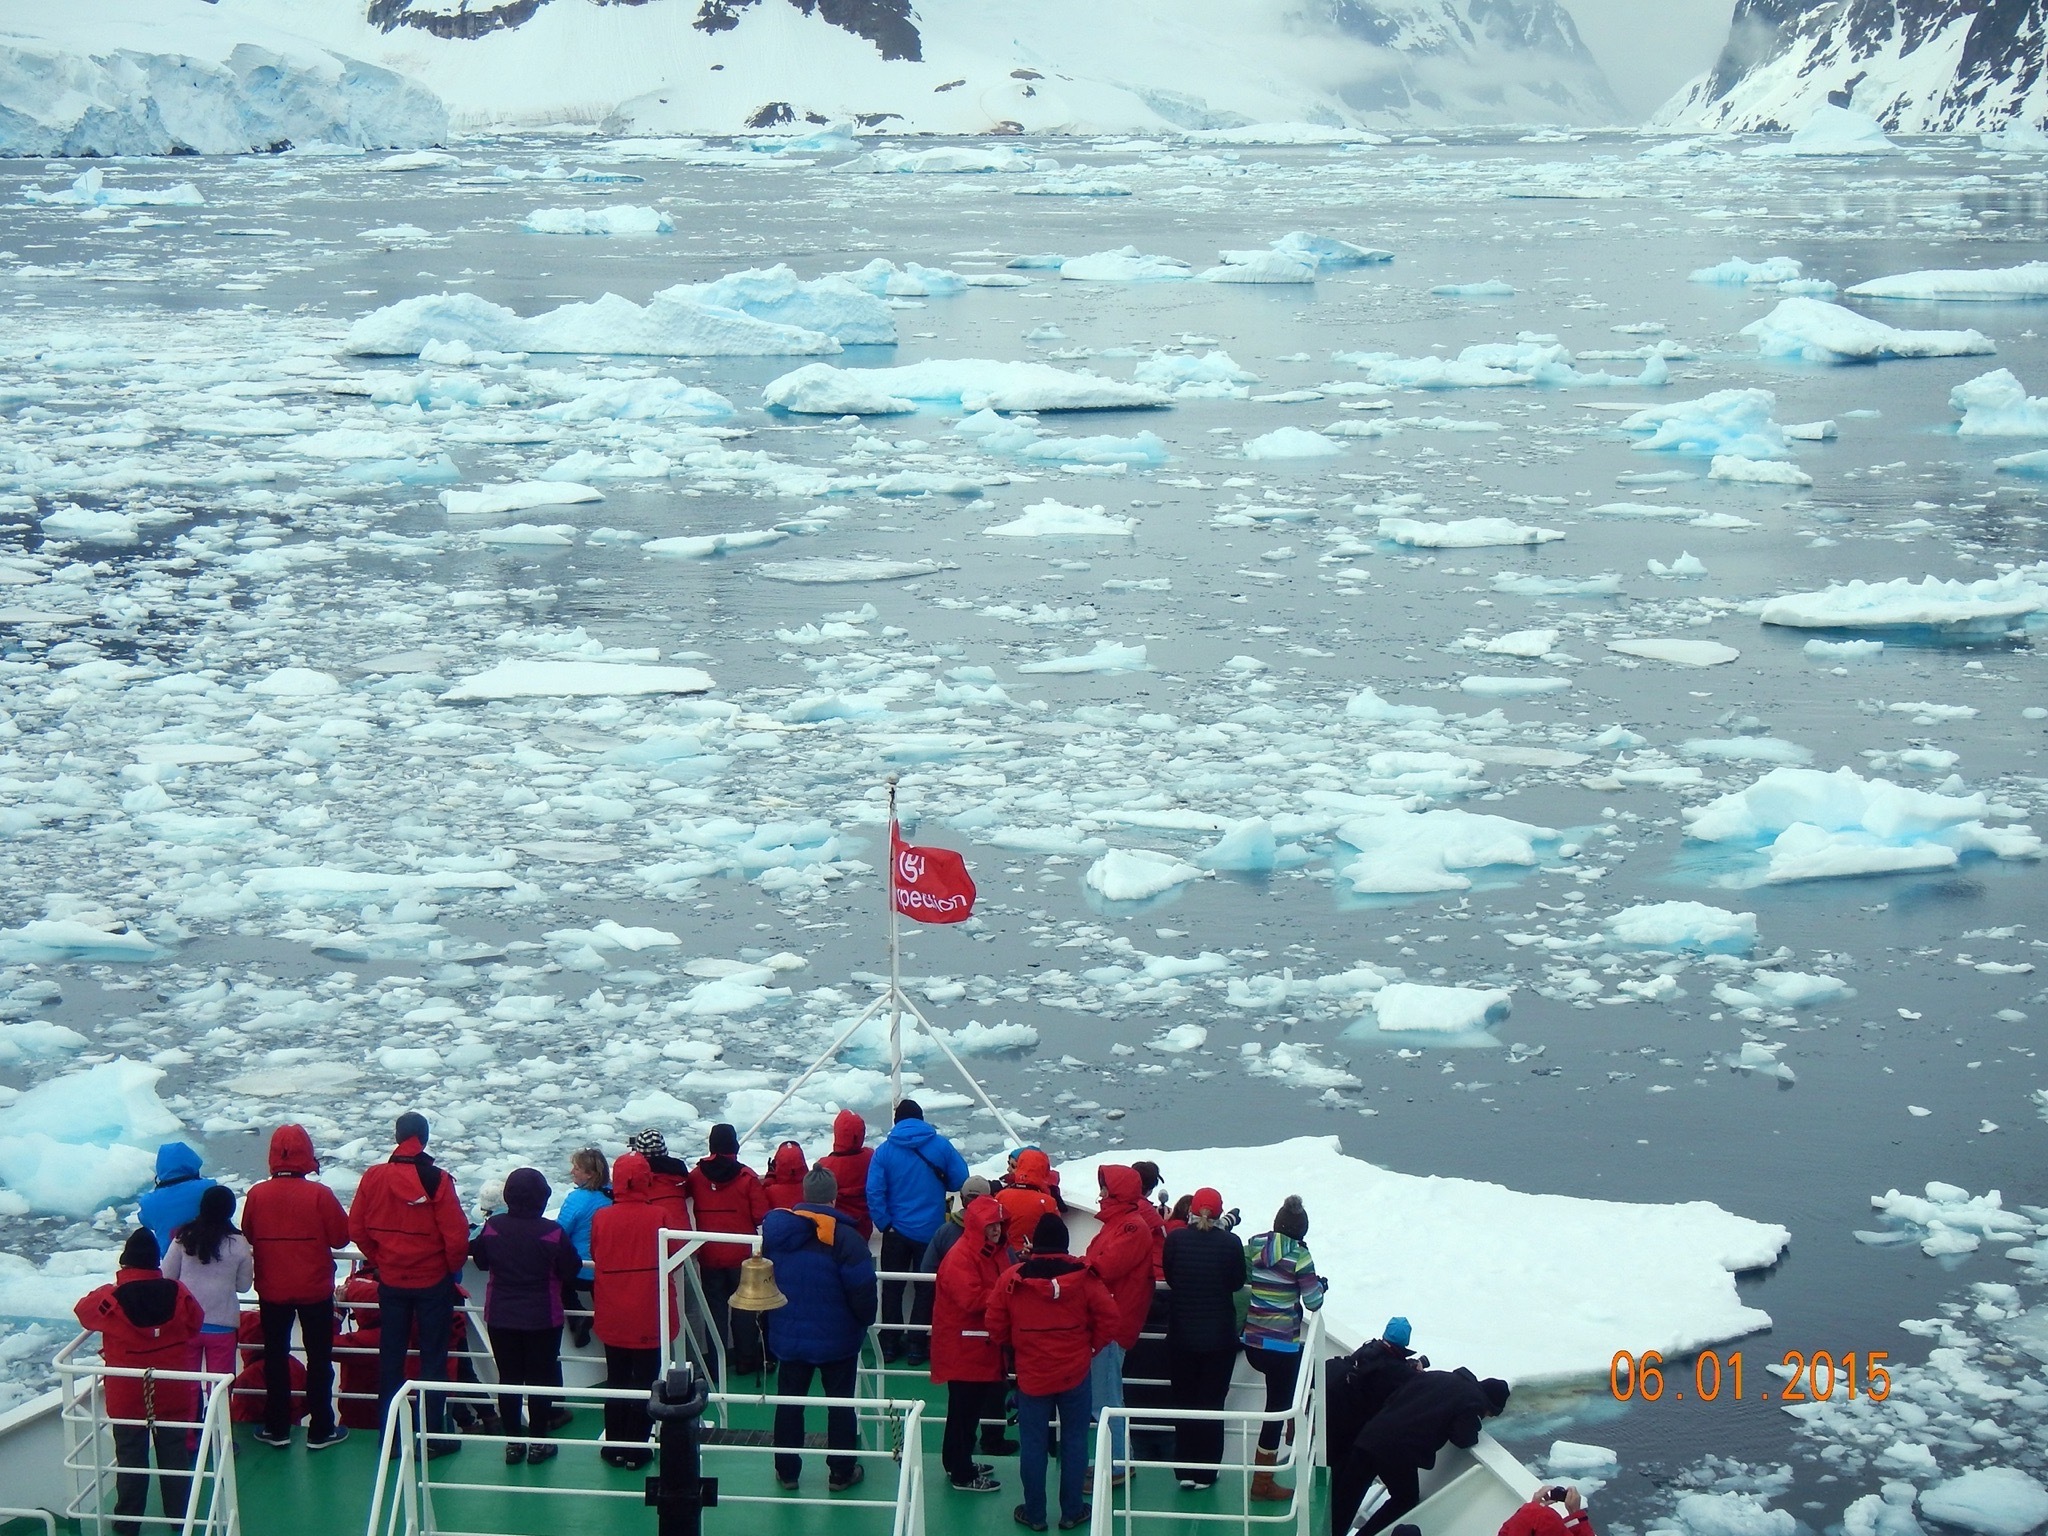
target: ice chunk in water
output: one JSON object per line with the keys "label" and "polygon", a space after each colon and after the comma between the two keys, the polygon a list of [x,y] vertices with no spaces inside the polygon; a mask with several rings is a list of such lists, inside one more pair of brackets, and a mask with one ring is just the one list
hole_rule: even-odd
{"label": "ice chunk in water", "polygon": [[[2036,261],[2005,269],[1943,270],[1916,271],[1860,283],[1847,290],[1852,297],[1914,301],[1987,302],[2048,298],[2048,262]],[[2013,127],[2026,126],[2015,120]]]}
{"label": "ice chunk in water", "polygon": [[1755,913],[1739,913],[1692,901],[1669,901],[1631,907],[1609,917],[1604,925],[1605,935],[1614,943],[1656,950],[1692,950],[1713,953],[1745,954],[1754,948],[1759,935]]}
{"label": "ice chunk in water", "polygon": [[1952,388],[1949,398],[1951,408],[1960,414],[1959,436],[2048,436],[2048,398],[2030,398],[2018,378],[2008,370],[2002,368]]}
{"label": "ice chunk in water", "polygon": [[1989,338],[1976,331],[1901,330],[1826,301],[1796,296],[1784,299],[1770,314],[1744,327],[1741,334],[1755,337],[1762,356],[1792,358],[1818,363],[1841,364],[1904,358],[1921,358],[1991,354],[1997,350]]}
{"label": "ice chunk in water", "polygon": [[1016,519],[983,530],[985,536],[1021,538],[1085,538],[1130,536],[1135,530],[1135,519],[1108,515],[1102,506],[1074,507],[1049,499],[1026,508]]}
{"label": "ice chunk in water", "polygon": [[1244,458],[1255,460],[1278,460],[1323,458],[1341,456],[1345,451],[1342,444],[1317,432],[1295,427],[1281,427],[1246,442],[1243,449]]}
{"label": "ice chunk in water", "polygon": [[1381,518],[1378,527],[1380,537],[1405,546],[1429,548],[1461,548],[1506,547],[1553,542],[1566,537],[1561,531],[1530,525],[1519,525],[1506,518],[1484,517],[1442,522],[1435,522],[1397,516]]}
{"label": "ice chunk in water", "polygon": [[514,660],[466,677],[440,696],[443,702],[541,697],[624,697],[649,694],[689,694],[709,691],[713,680],[698,668],[627,664],[593,661]]}
{"label": "ice chunk in water", "polygon": [[1976,1467],[1921,1493],[1920,1511],[1929,1518],[1987,1536],[2023,1536],[2048,1521],[2048,1490],[2030,1474],[2011,1466]]}
{"label": "ice chunk in water", "polygon": [[1201,878],[1203,871],[1198,866],[1164,853],[1140,849],[1112,849],[1091,865],[1085,876],[1085,883],[1108,901],[1141,901],[1160,895],[1187,881]]}
{"label": "ice chunk in water", "polygon": [[937,359],[895,368],[847,369],[813,363],[769,382],[761,396],[766,407],[791,413],[821,415],[901,414],[924,406],[956,406],[965,411],[1042,411],[1141,408],[1168,405],[1168,395],[1143,384],[1127,384],[1090,373],[1064,370],[1045,363]]}
{"label": "ice chunk in water", "polygon": [[1877,584],[1854,580],[1818,591],[1788,594],[1767,602],[1760,611],[1761,622],[1772,625],[1807,628],[1871,629],[1927,627],[1958,633],[2003,634],[2011,625],[2011,621],[2048,608],[2048,589],[2034,570],[2016,570],[1999,577],[1967,582],[1928,577],[1917,583],[1903,577]]}
{"label": "ice chunk in water", "polygon": [[1382,1032],[1457,1035],[1479,1031],[1507,1017],[1513,999],[1505,990],[1436,986],[1402,982],[1388,984],[1371,998],[1379,1028]]}
{"label": "ice chunk in water", "polygon": [[602,208],[559,208],[537,209],[528,215],[521,227],[531,233],[550,235],[592,236],[641,236],[673,233],[674,224],[668,215],[650,206],[615,205]]}
{"label": "ice chunk in water", "polygon": [[0,1113],[0,1184],[20,1195],[32,1210],[82,1217],[145,1186],[154,1173],[154,1144],[180,1129],[181,1123],[157,1098],[156,1086],[164,1076],[162,1069],[121,1058],[39,1083]]}

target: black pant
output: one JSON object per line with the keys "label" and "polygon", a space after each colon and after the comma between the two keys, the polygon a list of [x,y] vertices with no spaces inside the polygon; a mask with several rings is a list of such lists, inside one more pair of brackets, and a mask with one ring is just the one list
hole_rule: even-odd
{"label": "black pant", "polygon": [[285,1436],[291,1424],[289,1359],[292,1330],[296,1320],[306,1356],[306,1399],[309,1410],[309,1438],[317,1440],[331,1437],[336,1426],[333,1359],[333,1304],[330,1299],[311,1302],[259,1302],[259,1312],[263,1337],[266,1432],[273,1436]]}
{"label": "black pant", "polygon": [[194,1455],[187,1426],[116,1422],[112,1428],[117,1473],[114,1529],[118,1536],[138,1536],[139,1522],[132,1518],[146,1511],[149,1481],[150,1453],[153,1441],[158,1472],[157,1480],[163,1515],[174,1520],[183,1518],[189,1497]]}
{"label": "black pant", "polygon": [[[1175,1408],[1219,1410],[1225,1406],[1237,1352],[1234,1348],[1224,1351],[1172,1351],[1169,1375]],[[1226,1426],[1222,1420],[1177,1420],[1174,1451],[1178,1477],[1208,1486],[1216,1482],[1224,1448]]]}
{"label": "black pant", "polygon": [[[1301,1352],[1274,1350],[1247,1345],[1245,1352],[1248,1363],[1264,1377],[1266,1392],[1264,1409],[1268,1414],[1284,1412],[1291,1408],[1302,1362]],[[1260,1449],[1271,1452],[1279,1448],[1286,1426],[1282,1421],[1272,1420],[1261,1425],[1258,1441]]]}
{"label": "black pant", "polygon": [[[948,1398],[942,1445],[942,1463],[949,1477],[957,1482],[969,1482],[976,1476],[975,1443],[983,1419],[1001,1414],[1004,1392],[1003,1381],[973,1382],[956,1380],[948,1384]],[[1000,1422],[996,1427],[1000,1437]]]}
{"label": "black pant", "polygon": [[[929,1283],[893,1281],[882,1284],[879,1316],[884,1323],[905,1322],[928,1327],[931,1321],[933,1289]],[[883,1232],[879,1268],[890,1271],[913,1272],[919,1269],[928,1240],[915,1240],[891,1228]],[[884,1359],[906,1358],[915,1361],[929,1358],[929,1333],[884,1328],[880,1336]]]}
{"label": "black pant", "polygon": [[[820,1363],[783,1359],[779,1366],[776,1395],[788,1397],[808,1396],[814,1372],[819,1378],[825,1396],[851,1399],[855,1395],[858,1355],[836,1361]],[[783,1447],[802,1449],[805,1436],[805,1409],[797,1404],[780,1404],[775,1413],[773,1443],[779,1450],[774,1459],[776,1473],[786,1480],[794,1480],[801,1474],[801,1456],[781,1453]],[[827,1446],[834,1451],[851,1451],[858,1446],[857,1413],[853,1407],[834,1407],[827,1409]],[[829,1476],[841,1480],[851,1475],[858,1463],[852,1455],[828,1455],[827,1462]]]}
{"label": "black pant", "polygon": [[750,1375],[760,1373],[763,1363],[763,1350],[759,1313],[731,1309],[730,1300],[738,1287],[740,1272],[739,1267],[721,1268],[701,1266],[700,1279],[709,1308],[711,1325],[725,1345],[729,1374]]}
{"label": "black pant", "polygon": [[[379,1424],[388,1422],[391,1404],[404,1384],[406,1359],[416,1331],[422,1382],[445,1384],[448,1380],[448,1354],[456,1300],[453,1276],[426,1288],[401,1288],[380,1284],[378,1293],[380,1330],[379,1347]],[[420,1392],[424,1432],[437,1435],[443,1429],[447,1402],[446,1391]]]}
{"label": "black pant", "polygon": [[[538,1329],[508,1329],[487,1325],[487,1332],[501,1387],[526,1385],[559,1387],[562,1383],[560,1356],[561,1327]],[[517,1437],[529,1428],[536,1435],[548,1435],[554,1402],[547,1396],[501,1392],[497,1401],[505,1435]],[[530,1417],[522,1416],[522,1403],[530,1408]]]}
{"label": "black pant", "polygon": [[[653,1385],[659,1372],[660,1350],[606,1346],[605,1351],[607,1373],[604,1385],[610,1388],[645,1390]],[[607,1400],[604,1405],[604,1438],[608,1441],[647,1441],[651,1433],[651,1422],[645,1400]],[[645,1465],[652,1455],[649,1451],[609,1446],[604,1453],[605,1458],[623,1465]]]}
{"label": "black pant", "polygon": [[1420,1502],[1419,1469],[1411,1462],[1380,1458],[1370,1450],[1353,1448],[1331,1473],[1330,1512],[1332,1536],[1344,1536],[1374,1479],[1383,1483],[1389,1496],[1362,1529],[1371,1536],[1400,1520]]}

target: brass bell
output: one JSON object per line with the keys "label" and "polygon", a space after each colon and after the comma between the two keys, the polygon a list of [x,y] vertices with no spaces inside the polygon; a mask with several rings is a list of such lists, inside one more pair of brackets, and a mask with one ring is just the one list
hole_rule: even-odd
{"label": "brass bell", "polygon": [[778,1309],[788,1304],[788,1298],[781,1293],[776,1283],[773,1262],[764,1257],[756,1255],[745,1259],[741,1265],[738,1285],[728,1304],[733,1309],[757,1313]]}

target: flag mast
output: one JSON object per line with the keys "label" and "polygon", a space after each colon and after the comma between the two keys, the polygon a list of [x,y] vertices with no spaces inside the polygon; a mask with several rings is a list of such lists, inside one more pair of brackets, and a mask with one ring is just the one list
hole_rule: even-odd
{"label": "flag mast", "polygon": [[897,897],[897,795],[898,775],[892,771],[887,778],[888,813],[890,842],[888,879],[885,883],[889,912],[890,985],[889,990],[889,1046],[892,1113],[902,1100],[902,1064],[899,917]]}

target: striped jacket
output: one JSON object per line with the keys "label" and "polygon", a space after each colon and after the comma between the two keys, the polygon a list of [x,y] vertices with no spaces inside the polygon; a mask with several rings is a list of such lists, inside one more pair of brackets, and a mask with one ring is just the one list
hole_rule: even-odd
{"label": "striped jacket", "polygon": [[1292,1352],[1301,1349],[1304,1312],[1321,1308],[1326,1288],[1306,1244],[1277,1231],[1254,1236],[1246,1245],[1249,1304],[1242,1335],[1245,1346]]}

